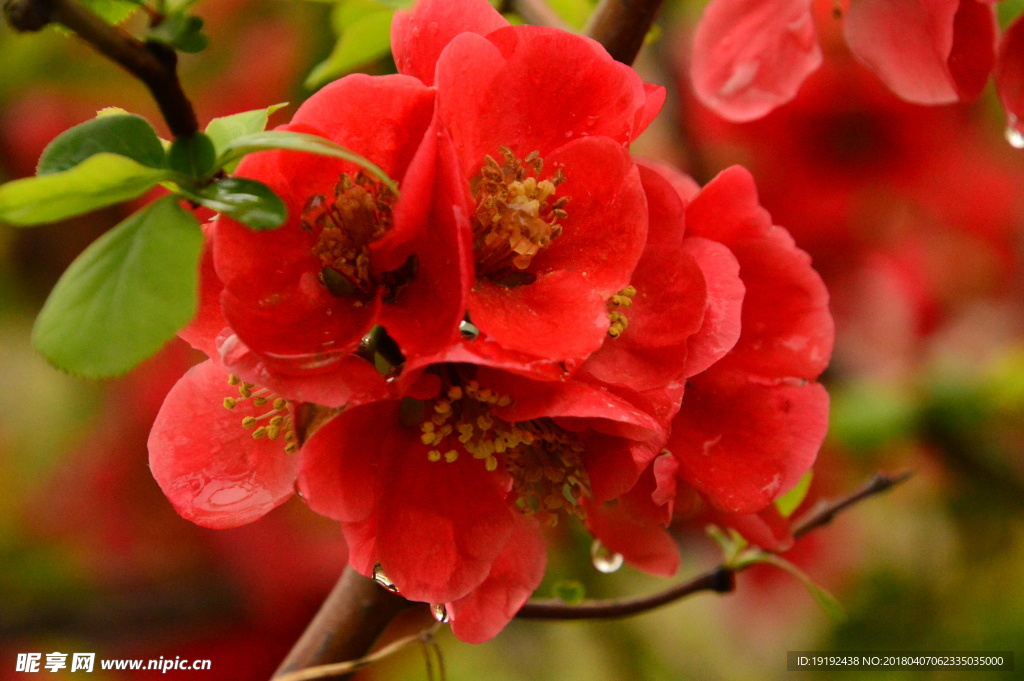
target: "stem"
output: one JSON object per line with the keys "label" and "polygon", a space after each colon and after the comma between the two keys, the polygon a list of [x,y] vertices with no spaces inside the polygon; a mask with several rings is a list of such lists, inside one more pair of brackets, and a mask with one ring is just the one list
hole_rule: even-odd
{"label": "stem", "polygon": [[[640,614],[700,592],[709,591],[728,593],[734,589],[734,574],[744,569],[750,565],[734,567],[723,564],[693,579],[652,595],[629,599],[615,599],[595,601],[578,605],[569,605],[557,599],[534,600],[528,603],[517,613],[516,617],[528,619],[567,620],[620,618]],[[792,535],[796,539],[831,522],[837,514],[854,505],[904,482],[912,476],[911,471],[893,475],[878,473],[858,489],[846,496],[831,502],[824,501],[810,511],[793,526]]]}
{"label": "stem", "polygon": [[401,612],[412,605],[409,601],[380,587],[372,580],[347,567],[311,623],[274,674],[275,679],[299,670],[345,660],[355,660],[364,656],[391,621]]}
{"label": "stem", "polygon": [[199,127],[195,113],[179,82],[176,71],[177,55],[173,49],[159,43],[144,43],[117,26],[109,24],[90,10],[71,0],[7,0],[3,8],[8,21],[18,31],[38,31],[50,23],[59,23],[70,29],[104,55],[124,68],[144,83],[153,95],[174,137],[187,137],[197,132]]}
{"label": "stem", "polygon": [[632,64],[638,53],[661,5],[663,0],[602,0],[591,16],[583,32],[602,44],[614,59],[628,65]]}

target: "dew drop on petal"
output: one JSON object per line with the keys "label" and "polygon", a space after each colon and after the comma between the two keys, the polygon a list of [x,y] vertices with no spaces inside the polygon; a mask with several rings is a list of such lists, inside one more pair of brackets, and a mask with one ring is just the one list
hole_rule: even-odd
{"label": "dew drop on petal", "polygon": [[431,612],[434,619],[440,623],[446,623],[450,622],[450,616],[444,604],[433,604],[431,607]]}
{"label": "dew drop on petal", "polygon": [[598,540],[594,540],[591,549],[591,557],[594,567],[599,571],[605,574],[614,573],[622,567],[625,558],[620,554],[611,551]]}
{"label": "dew drop on petal", "polygon": [[373,569],[372,578],[383,588],[393,593],[399,593],[398,589],[392,581],[385,574],[380,563],[377,563]]}
{"label": "dew drop on petal", "polygon": [[1008,125],[1005,132],[1005,137],[1008,143],[1013,147],[1017,149],[1024,149],[1024,131],[1021,129],[1024,125],[1014,115],[1010,114]]}
{"label": "dew drop on petal", "polygon": [[479,335],[479,329],[469,321],[464,320],[460,323],[459,332],[463,338],[470,341],[475,340]]}

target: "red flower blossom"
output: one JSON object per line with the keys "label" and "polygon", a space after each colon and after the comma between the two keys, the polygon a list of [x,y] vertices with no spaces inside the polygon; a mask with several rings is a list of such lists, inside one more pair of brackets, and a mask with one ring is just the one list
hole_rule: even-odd
{"label": "red flower blossom", "polygon": [[1016,19],[1007,29],[1000,44],[995,74],[996,87],[1008,117],[1007,136],[1013,146],[1024,149],[1024,94],[1024,15]]}
{"label": "red flower blossom", "polygon": [[226,319],[241,341],[268,366],[294,373],[319,369],[350,356],[373,326],[382,324],[407,355],[440,350],[451,338],[463,316],[466,286],[456,218],[445,174],[437,166],[444,163],[446,139],[431,126],[434,110],[434,90],[407,76],[372,77],[353,74],[326,87],[305,102],[285,129],[324,136],[370,159],[400,183],[401,197],[395,198],[383,184],[360,173],[352,164],[296,152],[274,151],[247,156],[237,172],[267,183],[285,200],[290,216],[283,228],[259,233],[221,217],[214,250],[217,273],[224,284],[222,304]]}
{"label": "red flower blossom", "polygon": [[630,488],[660,448],[665,433],[653,418],[607,391],[573,381],[540,383],[491,369],[449,364],[431,367],[417,386],[419,399],[390,400],[349,408],[314,433],[303,448],[299,485],[313,510],[341,521],[350,549],[351,564],[363,574],[372,575],[377,564],[403,595],[414,600],[446,604],[456,635],[474,643],[492,638],[517,611],[540,582],[546,558],[538,523],[556,524],[560,509],[584,517],[585,509],[620,496]]}
{"label": "red flower blossom", "polygon": [[425,0],[410,13],[398,12],[391,32],[398,69],[437,87],[438,122],[451,133],[463,190],[462,209],[470,219],[473,284],[466,303],[470,319],[482,333],[477,343],[454,352],[475,354],[482,363],[515,364],[528,374],[556,376],[558,362],[579,363],[602,344],[611,325],[607,301],[627,286],[644,245],[647,214],[638,172],[625,147],[649,124],[664,100],[664,89],[645,85],[631,68],[614,61],[595,41],[561,31],[531,26],[512,27],[484,0],[459,3]]}
{"label": "red flower blossom", "polygon": [[[692,357],[681,402],[677,406],[666,448],[669,453],[661,457],[619,504],[590,514],[591,527],[606,545],[640,567],[656,573],[667,573],[676,559],[676,548],[659,526],[669,524],[678,478],[683,490],[695,490],[710,503],[724,523],[745,529],[763,542],[774,536],[773,546],[786,542],[770,515],[757,519],[749,516],[763,511],[781,494],[793,487],[812,465],[827,429],[828,395],[814,380],[828,364],[834,333],[826,289],[805,255],[783,229],[772,225],[770,216],[759,206],[752,176],[740,167],[729,168],[699,191],[679,177],[646,176],[652,215],[661,210],[674,211],[676,223],[682,224],[685,203],[686,239],[709,283],[709,306],[697,339],[714,338],[720,342],[706,345],[710,354]],[[672,201],[675,188],[683,190]]]}
{"label": "red flower blossom", "polygon": [[[980,94],[993,68],[998,30],[992,3],[981,0],[850,0],[842,10],[846,42],[854,54],[900,97],[919,104],[938,104],[972,100]],[[793,98],[804,79],[821,65],[822,57],[816,34],[811,0],[774,0],[770,3],[747,0],[713,0],[706,9],[695,35],[691,69],[695,90],[702,102],[730,121],[754,120]]]}

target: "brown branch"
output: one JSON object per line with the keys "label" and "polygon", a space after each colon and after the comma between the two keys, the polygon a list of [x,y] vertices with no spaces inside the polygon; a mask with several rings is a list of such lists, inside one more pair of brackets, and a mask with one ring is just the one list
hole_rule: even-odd
{"label": "brown branch", "polygon": [[[700,592],[709,591],[721,593],[731,592],[734,587],[734,574],[747,566],[736,568],[723,564],[693,579],[660,592],[639,598],[602,600],[576,605],[569,605],[557,599],[540,599],[529,602],[517,613],[516,618],[556,620],[604,619],[627,617],[643,613]],[[878,473],[858,489],[846,496],[831,502],[824,501],[810,511],[794,524],[792,535],[798,538],[831,522],[837,514],[854,505],[906,481],[913,473],[905,472],[897,475]]]}
{"label": "brown branch", "polygon": [[663,0],[602,0],[591,16],[583,32],[601,43],[615,60],[628,65],[632,64],[638,53],[661,5]]}
{"label": "brown branch", "polygon": [[143,82],[153,95],[174,137],[188,137],[198,131],[198,122],[192,106],[181,86],[176,73],[177,55],[172,48],[156,42],[144,43],[117,26],[111,25],[91,11],[72,0],[6,0],[3,11],[12,27],[20,31],[38,31],[50,23],[59,23],[70,29],[104,55],[124,68]]}
{"label": "brown branch", "polygon": [[348,566],[304,633],[274,674],[275,679],[306,668],[361,658],[366,654],[383,631],[398,614],[413,604],[395,593],[390,592]]}

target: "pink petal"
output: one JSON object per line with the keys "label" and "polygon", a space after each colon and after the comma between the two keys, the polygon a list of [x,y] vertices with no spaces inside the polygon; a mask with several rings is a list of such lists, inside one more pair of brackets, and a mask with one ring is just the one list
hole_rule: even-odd
{"label": "pink petal", "polygon": [[822,55],[815,28],[810,0],[711,0],[696,30],[691,72],[696,94],[703,103],[720,115],[732,121],[747,121],[762,117],[774,108],[791,100],[806,77],[821,65]]}
{"label": "pink petal", "polygon": [[217,529],[236,527],[256,520],[292,496],[299,456],[285,452],[284,440],[254,439],[251,431],[241,425],[244,416],[256,416],[270,407],[258,408],[246,401],[229,410],[223,406],[224,398],[238,394],[228,383],[228,371],[217,362],[210,360],[191,368],[169,392],[152,428],[148,441],[150,466],[153,476],[180,515],[202,526]]}
{"label": "pink petal", "polygon": [[461,2],[451,2],[447,0],[420,0],[412,11],[400,10],[394,16],[391,29],[391,42],[394,59],[400,73],[416,77],[428,86],[434,84],[435,68],[439,57],[446,46],[458,35],[466,32],[484,35],[510,24],[485,0],[465,0]]}
{"label": "pink petal", "polygon": [[519,517],[506,545],[498,556],[487,578],[467,595],[446,605],[451,621],[452,631],[459,639],[468,643],[483,643],[497,635],[526,602],[542,581],[546,563],[546,547],[536,522],[530,519]]}

